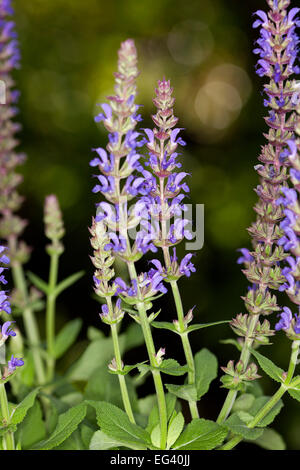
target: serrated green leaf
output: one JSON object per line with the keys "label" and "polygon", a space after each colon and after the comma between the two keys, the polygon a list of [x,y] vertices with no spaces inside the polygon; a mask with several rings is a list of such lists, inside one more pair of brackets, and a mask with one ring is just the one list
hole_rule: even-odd
{"label": "serrated green leaf", "polygon": [[298,401],[300,401],[300,390],[298,390],[288,389],[288,392],[290,396]]}
{"label": "serrated green leaf", "polygon": [[28,410],[32,407],[35,401],[37,395],[40,390],[40,386],[39,388],[37,388],[31,392],[23,399],[21,403],[19,403],[13,412],[11,419],[11,424],[13,425],[17,425],[22,422],[26,415]]}
{"label": "serrated green leaf", "polygon": [[79,317],[67,323],[60,331],[57,335],[55,339],[54,350],[54,356],[56,359],[61,357],[69,348],[75,341],[79,333],[82,326],[82,321]]}
{"label": "serrated green leaf", "polygon": [[237,434],[249,440],[254,440],[261,436],[263,434],[263,430],[258,428],[249,428],[241,418],[240,419],[239,413],[234,413],[224,422],[224,426],[226,427],[235,434]]}
{"label": "serrated green leaf", "polygon": [[183,416],[181,412],[177,413],[172,420],[171,418],[168,426],[167,443],[167,449],[170,449],[171,447],[176,441],[179,437],[184,427],[185,422]]}
{"label": "serrated green leaf", "polygon": [[254,355],[263,371],[270,377],[274,380],[281,383],[283,382],[283,375],[284,371],[273,363],[271,360],[262,355],[256,351],[252,349],[250,349],[251,353]]}
{"label": "serrated green leaf", "polygon": [[195,386],[193,385],[180,385],[166,384],[166,387],[168,391],[178,397],[188,401],[196,401],[197,399],[197,390]]}
{"label": "serrated green leaf", "polygon": [[56,297],[62,292],[69,287],[79,280],[85,273],[85,271],[80,271],[71,275],[59,283],[56,287],[53,293],[54,296]]}
{"label": "serrated green leaf", "polygon": [[151,444],[149,434],[142,428],[135,424],[131,423],[125,412],[110,403],[102,402],[95,402],[89,401],[88,403],[96,409],[97,422],[100,427],[102,432],[120,443],[124,446],[133,449],[146,449],[149,444]]}
{"label": "serrated green leaf", "polygon": [[23,450],[29,449],[31,447],[36,443],[40,441],[46,437],[46,429],[44,421],[43,422],[41,407],[39,402],[35,401],[33,405],[28,411],[24,419],[18,426],[17,431],[15,435],[16,442],[19,442]]}
{"label": "serrated green leaf", "polygon": [[[257,427],[263,427],[267,426],[272,423],[275,418],[280,412],[280,411],[283,406],[283,404],[282,400],[279,400],[275,405],[269,412],[257,425]],[[248,411],[253,417],[257,414],[270,399],[272,397],[263,396],[262,397],[256,398],[253,404],[249,410]]]}
{"label": "serrated green leaf", "polygon": [[44,281],[38,276],[30,271],[27,271],[27,275],[29,279],[32,283],[34,285],[40,290],[46,294],[48,294],[49,289],[48,284]]}
{"label": "serrated green leaf", "polygon": [[218,363],[216,356],[208,350],[204,348],[196,354],[194,359],[195,365],[196,381],[197,395],[197,399],[200,399],[208,391],[211,381],[217,377]]}
{"label": "serrated green leaf", "polygon": [[223,427],[212,421],[197,418],[192,420],[180,436],[176,441],[172,448],[176,450],[211,450],[215,448],[222,443],[227,434],[227,430]]}
{"label": "serrated green leaf", "polygon": [[265,449],[270,450],[284,450],[286,449],[286,445],[281,435],[274,430],[273,429],[265,428],[263,431],[263,433],[259,438],[254,441],[254,443]]}
{"label": "serrated green leaf", "polygon": [[86,414],[86,404],[82,403],[72,408],[67,411],[59,416],[57,425],[52,435],[47,439],[33,446],[33,449],[38,450],[49,450],[60,445],[63,442],[76,430],[79,424],[84,418]]}

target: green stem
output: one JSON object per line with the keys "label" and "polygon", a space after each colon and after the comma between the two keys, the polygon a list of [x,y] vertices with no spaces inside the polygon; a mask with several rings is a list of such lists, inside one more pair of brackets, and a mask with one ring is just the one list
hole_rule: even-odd
{"label": "green stem", "polygon": [[[161,449],[165,449],[167,440],[167,425],[168,421],[166,403],[163,385],[160,372],[157,370],[153,370],[152,373],[157,396],[160,420],[161,442]],[[147,350],[151,366],[156,368],[155,357],[156,353],[151,331],[147,316],[146,310],[143,302],[138,302],[136,305],[139,313],[139,317],[141,326],[145,340]],[[136,271],[135,266],[133,262],[128,262],[128,268],[131,280],[136,280],[138,286],[138,280]]]}
{"label": "green stem", "polygon": [[[286,386],[282,384],[275,394],[271,398],[250,422],[247,426],[250,429],[255,427],[271,410],[277,403],[287,390]],[[225,444],[217,450],[230,450],[243,440],[243,436],[235,436]]]}
{"label": "green stem", "polygon": [[49,290],[47,296],[46,319],[46,329],[47,351],[48,355],[47,360],[47,376],[49,382],[53,379],[55,368],[55,358],[54,354],[55,340],[55,319],[56,301],[56,297],[54,292],[56,287],[58,274],[58,267],[59,255],[56,253],[52,253],[50,256],[50,262],[49,277],[48,286]]}
{"label": "green stem", "polygon": [[[189,369],[188,376],[188,385],[195,385],[196,377],[195,367],[193,355],[188,336],[187,332],[186,334],[181,334],[181,338],[186,360]],[[181,332],[185,330],[184,319],[184,314],[182,302],[180,292],[178,286],[177,281],[171,281],[171,285],[174,299],[176,307],[178,320]],[[189,401],[189,406],[192,418],[199,418],[199,414],[196,401]]]}
{"label": "green stem", "polygon": [[[135,423],[134,415],[133,414],[125,378],[123,375],[118,374],[118,376],[121,392],[124,407],[129,419],[133,423]],[[113,341],[115,358],[116,360],[118,370],[122,370],[123,366],[122,367],[122,362],[119,344],[117,325],[115,324],[111,324],[111,332]],[[110,310],[112,309],[111,298],[106,298]]]}
{"label": "green stem", "polygon": [[[25,307],[23,312],[22,312],[25,330],[30,350],[31,350],[35,367],[35,371],[38,383],[41,384],[45,383],[46,381],[44,366],[41,356],[39,348],[40,348],[40,337],[38,328],[36,320],[34,315],[30,307]],[[20,291],[23,297],[23,298],[26,305],[28,301],[28,293],[26,284],[22,265],[17,261],[13,261],[12,266],[12,273],[15,287]]]}
{"label": "green stem", "polygon": [[[248,364],[250,356],[250,349],[254,340],[253,336],[252,336],[259,318],[259,315],[253,315],[251,318],[248,331],[241,352],[240,359],[243,363],[245,371]],[[226,398],[217,420],[217,424],[222,424],[226,419],[230,413],[234,403],[237,396],[237,390],[229,390]]]}
{"label": "green stem", "polygon": [[[253,428],[260,423],[263,418],[268,414],[281,398],[288,389],[291,381],[293,377],[297,363],[299,353],[300,341],[293,341],[292,345],[292,349],[287,376],[284,382],[273,396],[247,425],[248,428]],[[243,436],[235,436],[217,450],[231,450],[239,443],[243,440]]]}
{"label": "green stem", "polygon": [[[4,421],[5,419],[5,424],[8,426],[10,423],[10,416],[7,397],[5,388],[5,384],[0,384],[0,398],[1,410],[3,418]],[[15,449],[14,438],[14,434],[12,431],[8,431],[3,437],[3,446],[4,450],[13,450]]]}

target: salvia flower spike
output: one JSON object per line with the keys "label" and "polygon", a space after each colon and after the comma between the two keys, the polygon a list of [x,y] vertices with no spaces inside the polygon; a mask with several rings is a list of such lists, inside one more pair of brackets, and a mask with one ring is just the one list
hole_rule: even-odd
{"label": "salvia flower spike", "polygon": [[[147,221],[150,230],[154,236],[153,245],[161,248],[164,256],[164,267],[158,259],[151,260],[152,270],[169,282],[171,286],[178,316],[174,323],[182,334],[187,329],[182,302],[177,282],[182,276],[190,277],[191,273],[196,271],[194,265],[191,261],[192,254],[188,254],[179,262],[176,253],[176,245],[181,242],[184,238],[191,239],[192,235],[187,228],[189,221],[184,218],[185,206],[183,202],[186,193],[190,191],[186,181],[187,173],[183,171],[178,171],[181,167],[177,150],[186,144],[180,135],[181,128],[177,127],[178,119],[174,114],[173,109],[175,101],[170,81],[164,79],[159,81],[155,91],[156,95],[153,101],[157,111],[152,117],[155,126],[153,130],[145,129],[147,147],[149,151],[149,157],[145,161],[146,168],[139,167],[148,184],[148,192],[147,196],[141,196],[141,200],[145,202],[151,221]],[[181,336],[186,359],[189,368],[188,381],[189,385],[195,385],[195,366],[188,336],[183,334]],[[196,401],[189,401],[190,410],[193,418],[198,418],[198,413]],[[173,247],[173,252],[170,256],[170,247]],[[152,229],[154,224],[154,234]]]}
{"label": "salvia flower spike", "polygon": [[[264,86],[265,99],[264,104],[268,111],[268,115],[264,118],[270,130],[264,135],[268,143],[262,147],[259,159],[260,163],[254,167],[260,176],[260,183],[255,190],[259,198],[254,208],[257,214],[257,220],[248,230],[252,238],[253,250],[241,249],[242,255],[239,259],[238,263],[244,263],[244,273],[251,285],[247,294],[243,297],[250,321],[244,319],[248,327],[243,334],[244,338],[241,359],[246,369],[250,356],[249,348],[259,336],[261,344],[261,333],[262,329],[259,322],[259,315],[268,315],[280,309],[275,295],[271,293],[271,289],[280,290],[286,281],[279,265],[287,256],[283,249],[282,244],[277,245],[283,234],[281,223],[284,216],[283,207],[276,202],[280,196],[282,186],[285,186],[288,178],[288,142],[294,138],[296,119],[295,111],[298,100],[297,84],[292,75],[300,72],[296,62],[299,42],[296,32],[296,27],[300,25],[297,16],[299,9],[295,7],[288,11],[290,0],[268,0],[269,12],[260,10],[255,13],[256,18],[252,27],[260,29],[260,36],[255,45],[254,53],[259,56],[256,67],[257,74],[268,79]],[[223,421],[229,413],[236,395],[234,388],[227,384],[228,388],[232,388],[218,418],[219,423]],[[265,344],[269,340],[265,335]],[[222,380],[224,385],[226,375]]]}
{"label": "salvia flower spike", "polygon": [[0,113],[0,215],[0,237],[5,240],[9,247],[12,262],[17,260],[21,263],[25,263],[28,259],[30,251],[24,242],[19,240],[25,227],[27,222],[17,215],[17,211],[20,209],[23,199],[18,193],[17,188],[22,180],[21,175],[16,172],[16,168],[24,162],[25,155],[15,151],[18,142],[16,135],[20,129],[20,125],[13,120],[18,111],[17,104],[19,93],[15,88],[15,84],[12,75],[14,69],[19,68],[20,60],[19,44],[15,30],[15,24],[11,17],[13,12],[10,0],[0,2],[0,76],[1,86],[4,85],[4,96],[1,96]]}
{"label": "salvia flower spike", "polygon": [[[118,71],[115,75],[115,95],[107,97],[109,102],[101,105],[103,111],[95,118],[96,122],[102,122],[109,133],[109,142],[105,149],[100,148],[96,149],[97,157],[90,162],[91,167],[98,167],[101,173],[97,178],[98,182],[92,191],[96,193],[102,193],[107,201],[98,203],[96,223],[102,222],[107,228],[109,241],[103,249],[112,251],[113,255],[119,257],[126,262],[132,284],[129,288],[122,279],[118,278],[112,283],[119,286],[115,293],[123,293],[122,298],[125,302],[136,306],[140,324],[143,332],[151,365],[155,368],[155,349],[146,311],[151,305],[152,298],[161,288],[162,276],[154,277],[151,271],[137,276],[134,263],[142,257],[149,250],[156,251],[148,232],[142,228],[137,234],[131,247],[128,231],[137,227],[145,210],[145,205],[144,201],[138,201],[129,208],[128,203],[140,194],[148,195],[148,187],[145,177],[134,175],[135,170],[139,167],[140,155],[137,150],[144,144],[144,140],[140,138],[140,133],[135,130],[136,125],[142,119],[138,113],[139,106],[135,104],[136,90],[136,79],[138,75],[136,47],[133,40],[129,39],[122,43],[119,52]],[[164,392],[160,372],[156,370],[153,375],[157,396],[160,416],[161,430],[161,447],[165,449],[167,436],[167,413]],[[109,304],[102,314],[102,319],[108,316]]]}

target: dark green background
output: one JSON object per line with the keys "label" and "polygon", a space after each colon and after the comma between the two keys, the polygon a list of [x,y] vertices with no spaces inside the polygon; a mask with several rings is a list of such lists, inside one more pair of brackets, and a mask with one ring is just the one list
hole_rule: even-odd
{"label": "dark green background", "polygon": [[[62,258],[61,277],[82,268],[87,272],[75,289],[69,291],[58,303],[59,324],[80,315],[87,325],[102,326],[98,318],[99,309],[92,297],[92,266],[89,259],[91,253],[88,230],[97,198],[90,192],[93,185],[92,171],[88,164],[92,156],[91,148],[106,145],[106,133],[94,123],[95,104],[103,101],[113,88],[113,72],[116,68],[117,52],[120,42],[131,36],[137,43],[140,70],[138,103],[142,103],[143,127],[151,127],[150,115],[153,111],[152,100],[156,81],[164,76],[171,80],[177,100],[175,109],[188,144],[184,149],[183,169],[191,173],[191,203],[205,203],[205,245],[195,259],[197,273],[190,279],[180,281],[186,310],[196,304],[195,319],[200,322],[228,319],[245,310],[240,298],[245,292],[247,283],[236,262],[237,248],[250,245],[246,229],[255,217],[252,207],[257,198],[253,190],[258,181],[254,168],[260,147],[265,142],[261,132],[267,130],[263,120],[262,81],[254,73],[255,58],[252,53],[252,45],[257,33],[251,29],[253,11],[266,5],[265,1],[193,0],[109,0],[15,0],[16,19],[21,43],[22,68],[15,76],[22,93],[20,104],[22,125],[21,147],[29,157],[22,171],[25,179],[20,191],[27,197],[22,213],[30,222],[25,234],[26,240],[34,249],[29,268],[46,277],[48,260],[44,252],[43,217],[43,200],[47,194],[55,193],[59,198],[64,214],[67,233],[65,239],[66,251]],[[195,351],[206,345],[219,356],[221,365],[238,355],[231,345],[219,345],[219,340],[233,336],[229,326],[195,332],[191,342]],[[299,405],[285,396],[286,409],[276,421],[275,427],[283,432],[290,449],[300,449]],[[278,333],[272,346],[264,349],[282,368],[287,368],[289,343],[282,333]],[[215,418],[225,393],[215,382],[212,395],[200,402],[200,415]],[[166,346],[167,356],[182,357],[177,339],[168,333],[156,335],[158,346]],[[161,320],[173,319],[175,315],[171,302],[165,302]],[[262,380],[268,394],[275,390],[275,384]],[[78,343],[78,354],[85,342]]]}

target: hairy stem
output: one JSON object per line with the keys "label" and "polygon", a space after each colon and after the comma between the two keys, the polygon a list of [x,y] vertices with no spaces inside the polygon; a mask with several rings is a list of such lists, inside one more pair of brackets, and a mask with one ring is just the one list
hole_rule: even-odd
{"label": "hairy stem", "polygon": [[[196,375],[195,371],[195,367],[193,355],[188,336],[188,334],[182,334],[181,338],[186,360],[189,369],[188,376],[188,385],[195,385]],[[171,281],[171,285],[174,299],[176,307],[178,320],[181,332],[185,330],[184,321],[184,314],[182,302],[180,292],[178,286],[177,281]],[[197,401],[189,401],[189,406],[192,418],[198,418],[199,416],[197,405]]]}
{"label": "hairy stem", "polygon": [[[157,370],[153,370],[152,373],[157,396],[160,419],[161,441],[161,448],[164,449],[166,448],[167,435],[167,423],[168,421],[166,404],[164,390],[160,372]],[[141,326],[145,340],[147,350],[151,366],[154,367],[156,366],[155,361],[155,357],[156,353],[151,331],[151,328],[149,324],[145,307],[143,301],[136,304],[139,313],[139,317]],[[138,280],[136,271],[135,266],[133,262],[128,262],[128,268],[131,280],[136,280],[138,286]]]}
{"label": "hairy stem", "polygon": [[[37,323],[35,317],[31,308],[26,306],[23,311],[23,318],[25,330],[30,349],[33,357],[38,384],[44,384],[46,380],[44,365],[40,352],[40,337]],[[28,299],[28,293],[22,265],[17,261],[13,261],[12,266],[12,273],[14,281],[15,287],[22,293],[25,304],[27,303]]]}
{"label": "hairy stem", "polygon": [[[252,336],[259,318],[259,315],[253,315],[251,319],[248,331],[242,349],[240,356],[240,360],[242,361],[244,366],[244,371],[248,364],[251,355],[250,350],[254,340],[253,336]],[[224,422],[230,413],[235,401],[237,394],[237,390],[229,390],[223,406],[217,419],[217,423],[221,424]]]}
{"label": "hairy stem", "polygon": [[54,292],[56,287],[58,274],[58,267],[59,255],[56,253],[52,253],[50,256],[50,262],[49,277],[48,286],[49,290],[47,296],[46,319],[46,328],[47,350],[47,377],[50,382],[53,378],[55,369],[55,358],[54,354],[55,338],[55,319],[56,301],[56,297]]}
{"label": "hairy stem", "polygon": [[[124,407],[129,419],[133,424],[135,421],[132,409],[128,391],[125,378],[123,375],[118,374],[118,376],[121,392]],[[113,342],[114,352],[118,370],[122,370],[122,362],[120,349],[119,342],[117,324],[110,324]],[[110,312],[112,312],[112,306],[111,297],[106,298]]]}

